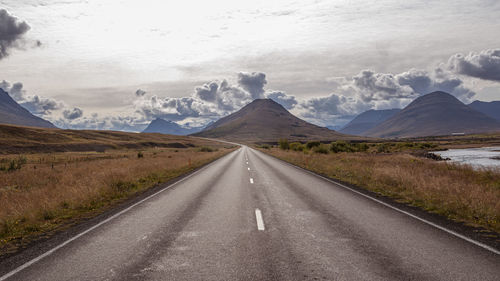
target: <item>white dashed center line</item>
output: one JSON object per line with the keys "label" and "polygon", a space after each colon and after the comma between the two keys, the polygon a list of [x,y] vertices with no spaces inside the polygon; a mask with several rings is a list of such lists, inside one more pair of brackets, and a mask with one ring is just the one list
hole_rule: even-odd
{"label": "white dashed center line", "polygon": [[255,212],[257,225],[257,229],[260,231],[264,231],[265,229],[264,223],[262,215],[262,211],[261,213],[260,209],[256,209]]}
{"label": "white dashed center line", "polygon": [[253,178],[250,178],[250,183],[253,184],[254,182]]}
{"label": "white dashed center line", "polygon": [[249,172],[250,170],[249,166],[248,168],[247,168]]}

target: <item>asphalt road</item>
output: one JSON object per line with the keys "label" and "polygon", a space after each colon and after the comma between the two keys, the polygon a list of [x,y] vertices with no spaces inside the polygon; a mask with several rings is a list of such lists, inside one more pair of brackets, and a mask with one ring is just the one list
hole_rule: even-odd
{"label": "asphalt road", "polygon": [[121,212],[20,268],[12,268],[6,280],[500,280],[500,255],[349,190],[334,183],[244,146],[177,183]]}

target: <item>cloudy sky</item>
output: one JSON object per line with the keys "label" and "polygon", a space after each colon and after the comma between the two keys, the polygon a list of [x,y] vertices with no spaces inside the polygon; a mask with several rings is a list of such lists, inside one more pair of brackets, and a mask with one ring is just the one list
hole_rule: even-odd
{"label": "cloudy sky", "polygon": [[395,0],[361,1],[336,0],[264,1],[214,0],[210,1],[130,0],[0,0],[0,86],[30,111],[64,128],[86,128],[139,130],[157,116],[188,126],[200,126],[238,109],[255,98],[272,98],[300,117],[317,124],[338,127],[365,110],[402,107],[418,96],[437,90],[447,91],[464,102],[500,100],[500,1],[488,0],[399,1]]}

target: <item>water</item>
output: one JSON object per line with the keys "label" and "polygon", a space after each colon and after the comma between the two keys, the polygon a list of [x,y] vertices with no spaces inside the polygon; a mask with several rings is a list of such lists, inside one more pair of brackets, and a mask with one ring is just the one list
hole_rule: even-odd
{"label": "water", "polygon": [[470,165],[475,168],[500,168],[500,160],[492,159],[494,157],[500,157],[500,147],[495,147],[472,148],[460,149],[450,149],[446,151],[437,151],[432,153],[437,154],[444,158],[450,158],[452,162]]}

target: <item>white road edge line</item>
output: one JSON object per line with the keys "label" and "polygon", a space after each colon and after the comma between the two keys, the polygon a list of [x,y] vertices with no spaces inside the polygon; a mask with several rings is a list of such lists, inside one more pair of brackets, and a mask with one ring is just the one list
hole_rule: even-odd
{"label": "white road edge line", "polygon": [[254,184],[254,182],[253,178],[250,178],[250,183],[253,184]]}
{"label": "white road edge line", "polygon": [[257,224],[257,229],[260,231],[264,231],[265,229],[264,223],[261,210],[259,209],[255,209],[256,220]]}
{"label": "white road edge line", "polygon": [[272,158],[282,162],[290,166],[297,168],[306,172],[310,174],[321,178],[325,180],[364,197],[374,201],[387,207],[411,217],[424,223],[434,227],[447,233],[487,250],[500,256],[500,251],[492,247],[451,230],[427,220],[391,205],[368,195],[353,189],[349,187],[330,179],[298,166],[292,164],[277,158]]}
{"label": "white road edge line", "polygon": [[[65,246],[71,242],[75,240],[97,228],[104,224],[129,211],[135,207],[152,198],[167,190],[180,183],[190,178],[211,166],[218,161],[216,160],[191,174],[179,180],[139,201],[123,210],[104,220],[82,232],[72,237],[41,255],[25,263],[11,271],[0,277],[0,281],[3,281],[11,277],[26,268],[27,268],[36,263],[44,258],[49,256],[59,249]],[[232,154],[232,153],[225,155],[228,156]],[[219,158],[219,160],[223,158]]]}

